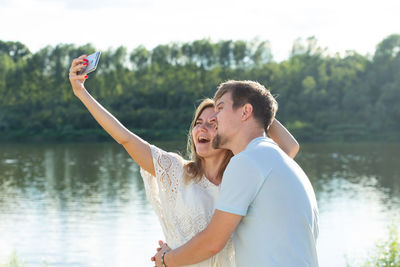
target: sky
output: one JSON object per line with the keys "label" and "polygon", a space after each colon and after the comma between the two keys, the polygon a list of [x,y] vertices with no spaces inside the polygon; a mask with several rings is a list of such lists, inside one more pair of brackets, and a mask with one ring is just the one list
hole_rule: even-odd
{"label": "sky", "polygon": [[343,56],[346,50],[353,50],[364,55],[374,53],[377,44],[391,34],[400,34],[400,0],[302,0],[277,0],[273,1],[259,0],[203,0],[199,1],[187,0],[16,0],[0,0],[0,41],[18,41],[24,43],[33,53],[48,45],[54,46],[63,43],[80,45],[91,43],[100,51],[124,46],[130,51],[142,44],[150,50],[159,44],[179,43],[208,38],[215,42],[222,40],[243,40],[250,41],[256,38],[270,42],[274,61],[280,61],[288,58],[294,41],[300,38],[304,40],[311,36],[315,36],[320,46],[327,49],[330,54],[339,53]]}

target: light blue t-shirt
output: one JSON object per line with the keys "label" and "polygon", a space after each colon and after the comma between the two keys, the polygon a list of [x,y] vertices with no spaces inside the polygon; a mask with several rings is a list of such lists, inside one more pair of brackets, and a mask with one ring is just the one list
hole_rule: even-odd
{"label": "light blue t-shirt", "polygon": [[306,175],[296,162],[286,155],[271,139],[264,137],[258,137],[251,141],[244,151],[240,152],[232,158],[224,173],[219,198],[217,202],[216,209],[226,212],[237,214],[243,217],[234,234],[234,241],[236,257],[236,263],[238,267],[258,266],[318,266],[318,260],[316,250],[316,242],[318,234],[318,211],[316,199],[312,186]]}

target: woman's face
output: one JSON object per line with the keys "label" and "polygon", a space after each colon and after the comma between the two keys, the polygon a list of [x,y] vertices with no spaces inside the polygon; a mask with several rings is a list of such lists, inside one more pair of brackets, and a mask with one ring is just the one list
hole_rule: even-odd
{"label": "woman's face", "polygon": [[209,122],[209,118],[214,115],[215,111],[213,107],[208,107],[202,111],[200,115],[197,119],[194,127],[192,130],[192,136],[196,149],[196,151],[199,156],[204,158],[210,156],[215,155],[218,153],[223,153],[222,149],[214,149],[212,146],[212,141],[216,134],[215,124]]}

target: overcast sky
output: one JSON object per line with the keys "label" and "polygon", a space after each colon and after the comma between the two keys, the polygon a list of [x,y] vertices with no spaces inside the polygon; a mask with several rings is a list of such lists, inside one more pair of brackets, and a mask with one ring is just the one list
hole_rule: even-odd
{"label": "overcast sky", "polygon": [[130,51],[139,45],[143,45],[150,49],[159,44],[174,42],[184,42],[207,38],[213,41],[226,40],[251,40],[257,38],[270,41],[274,59],[280,61],[288,57],[294,40],[315,36],[322,47],[327,47],[331,53],[354,50],[362,54],[373,53],[377,44],[390,34],[400,33],[400,0],[307,0],[303,1],[293,0],[277,0],[273,1],[249,0],[242,1],[232,0],[166,0],[162,1],[156,0],[0,0],[0,41],[19,41],[27,45],[33,53],[47,45],[56,45],[62,43],[72,43],[78,45],[91,43],[100,50],[125,46]]}

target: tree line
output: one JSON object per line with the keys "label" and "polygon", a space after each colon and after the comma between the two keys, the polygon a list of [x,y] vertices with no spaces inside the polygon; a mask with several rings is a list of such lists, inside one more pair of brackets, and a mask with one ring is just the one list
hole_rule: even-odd
{"label": "tree line", "polygon": [[[241,80],[255,80],[265,85],[276,96],[279,103],[277,118],[301,141],[400,141],[400,35],[394,34],[380,41],[373,55],[362,55],[354,51],[349,51],[344,55],[329,55],[326,49],[319,46],[315,37],[295,40],[289,58],[281,62],[274,61],[269,42],[260,40],[246,41],[225,41],[213,42],[207,39],[184,43],[174,43],[159,45],[151,50],[140,46],[129,52],[124,46],[102,52],[98,68],[85,83],[89,92],[127,127],[142,137],[152,140],[182,140],[186,134],[196,105],[203,97],[212,97],[219,83],[230,79]],[[80,55],[93,53],[97,49],[91,44],[80,46],[69,44],[60,44],[54,47],[48,46],[33,54],[23,43],[0,41],[0,140],[58,140],[110,140],[106,133],[102,130],[73,93],[67,76],[72,60]]]}

